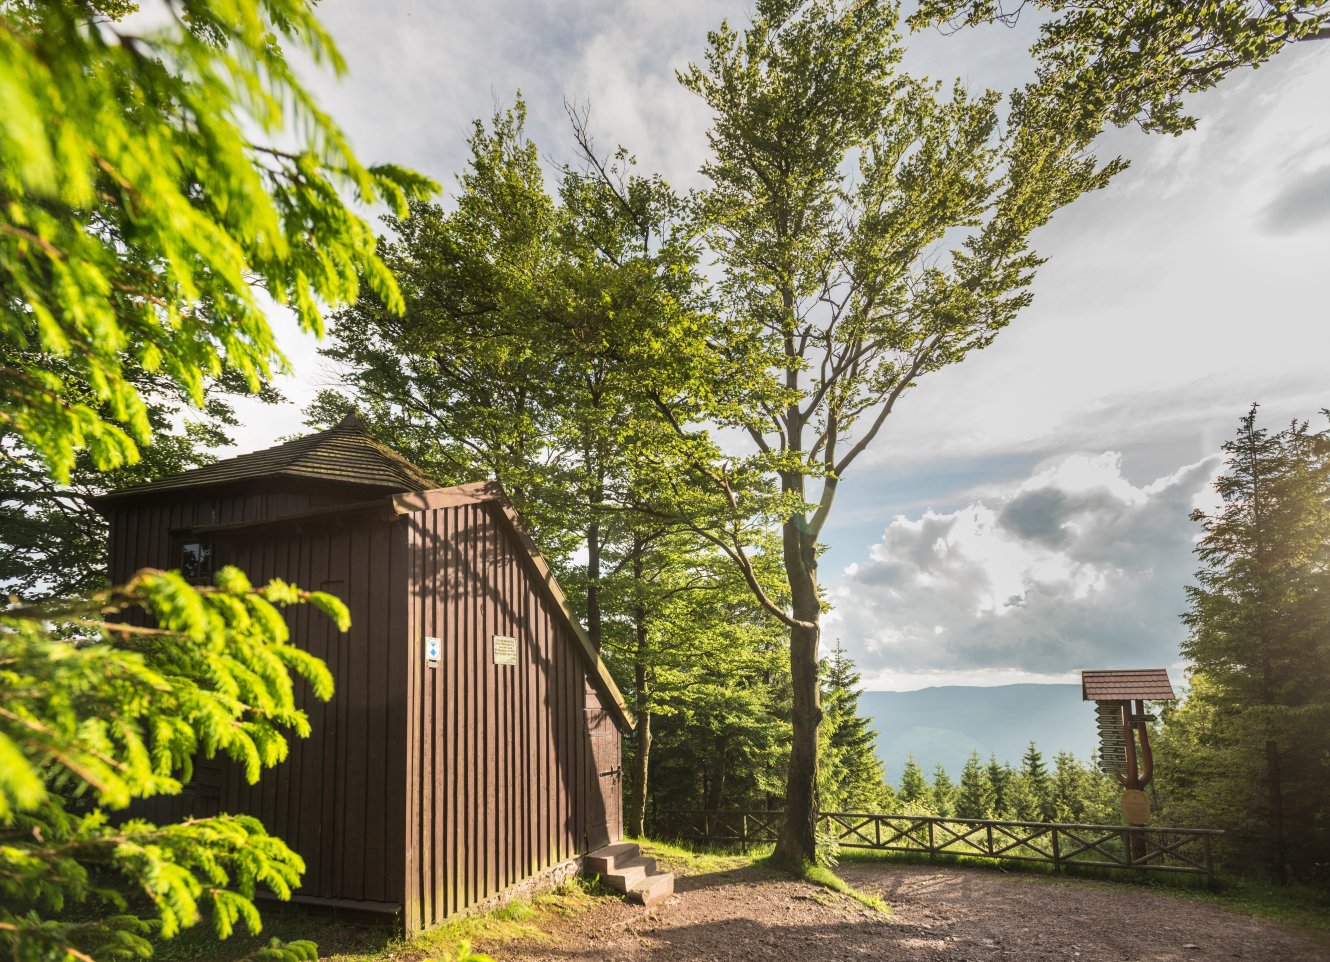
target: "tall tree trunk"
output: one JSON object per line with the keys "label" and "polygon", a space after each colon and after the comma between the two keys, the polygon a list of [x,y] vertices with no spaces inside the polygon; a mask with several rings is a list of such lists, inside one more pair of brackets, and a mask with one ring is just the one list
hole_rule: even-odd
{"label": "tall tree trunk", "polygon": [[587,571],[587,633],[598,652],[602,646],[602,611],[600,595],[601,589],[601,527],[599,521],[604,492],[604,474],[599,470],[589,493],[589,519],[586,532],[588,554]]}
{"label": "tall tree trunk", "polygon": [[641,541],[635,538],[633,572],[639,597],[634,606],[634,616],[636,643],[634,671],[635,671],[637,752],[634,761],[634,784],[629,806],[629,832],[638,837],[645,837],[645,812],[647,799],[650,755],[652,745],[650,683],[647,660],[648,631],[645,606],[641,599],[643,569]]}
{"label": "tall tree trunk", "polygon": [[707,812],[720,810],[723,803],[723,795],[727,769],[727,751],[730,735],[717,733],[713,747],[713,754],[706,800],[704,807]]}
{"label": "tall tree trunk", "polygon": [[787,777],[784,821],[774,853],[775,860],[796,872],[816,858],[816,828],[819,805],[818,792],[818,762],[819,730],[822,718],[818,672],[818,658],[820,607],[817,590],[816,541],[803,530],[803,513],[785,523],[783,530],[783,558],[791,592],[791,608],[794,618],[811,626],[791,628],[790,657],[793,702],[792,719],[792,745]]}

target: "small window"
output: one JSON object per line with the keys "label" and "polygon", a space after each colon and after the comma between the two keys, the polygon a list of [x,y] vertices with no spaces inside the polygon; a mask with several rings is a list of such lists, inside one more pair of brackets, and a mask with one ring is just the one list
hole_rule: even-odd
{"label": "small window", "polygon": [[215,546],[210,542],[187,542],[182,545],[180,557],[180,571],[184,578],[192,584],[211,584],[215,567],[216,555]]}

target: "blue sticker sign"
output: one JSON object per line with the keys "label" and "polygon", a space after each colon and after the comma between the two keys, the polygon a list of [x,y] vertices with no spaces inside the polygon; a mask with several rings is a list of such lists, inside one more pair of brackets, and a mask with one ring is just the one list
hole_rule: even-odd
{"label": "blue sticker sign", "polygon": [[427,662],[438,662],[441,655],[441,639],[434,637],[425,637],[425,653]]}

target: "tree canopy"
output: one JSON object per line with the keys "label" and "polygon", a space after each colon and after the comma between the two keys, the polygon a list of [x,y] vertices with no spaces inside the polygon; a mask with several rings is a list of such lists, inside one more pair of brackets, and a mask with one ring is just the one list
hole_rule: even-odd
{"label": "tree canopy", "polygon": [[1185,112],[1184,96],[1212,88],[1233,70],[1259,67],[1294,42],[1330,38],[1330,5],[1322,0],[1101,0],[1073,3],[1063,0],[922,0],[909,19],[915,29],[936,25],[950,30],[996,23],[1012,26],[1021,15],[1040,17],[1039,38],[1030,51],[1038,62],[1038,93],[1058,104],[1068,121],[1091,133],[1107,122],[1121,126],[1134,123],[1145,130],[1178,134],[1194,127],[1197,120]]}
{"label": "tree canopy", "polygon": [[138,369],[169,378],[200,406],[208,379],[233,370],[255,391],[284,361],[265,315],[265,298],[291,307],[305,330],[323,332],[322,304],[354,301],[364,280],[391,304],[401,305],[395,282],[375,253],[375,233],[342,199],[342,193],[400,208],[433,185],[396,165],[364,166],[296,77],[277,40],[297,47],[336,72],[344,68],[340,55],[304,0],[163,3],[170,22],[155,31],[133,31],[123,18],[135,4],[9,1],[0,6],[0,83],[6,110],[0,133],[0,351],[0,417],[46,460],[56,481],[66,482],[81,450],[99,470],[133,463],[152,436],[147,406],[128,372]]}
{"label": "tree canopy", "polygon": [[1167,711],[1158,753],[1166,810],[1176,816],[1228,828],[1232,837],[1223,842],[1230,857],[1240,869],[1257,863],[1275,881],[1314,879],[1330,851],[1330,833],[1325,826],[1324,787],[1330,777],[1330,702],[1324,683],[1330,675],[1330,430],[1313,431],[1306,422],[1295,422],[1276,432],[1258,425],[1255,407],[1241,420],[1236,437],[1226,443],[1227,469],[1215,485],[1222,502],[1214,512],[1196,511],[1192,518],[1201,525],[1196,583],[1188,588],[1189,607],[1183,619],[1190,632],[1181,652],[1191,663],[1188,695],[1181,705]]}
{"label": "tree canopy", "polygon": [[[1107,183],[1121,165],[1098,162],[1087,150],[1093,135],[1070,130],[1045,100],[1027,91],[1011,95],[1005,126],[998,123],[999,94],[925,82],[901,72],[896,7],[874,2],[763,0],[743,32],[724,24],[710,35],[706,58],[681,73],[681,81],[711,109],[710,156],[702,169],[711,183],[700,199],[701,228],[719,271],[714,349],[745,360],[739,376],[695,393],[713,399],[706,416],[745,435],[756,452],[713,450],[693,463],[724,506],[767,517],[780,527],[790,606],[763,602],[791,631],[793,745],[779,858],[791,864],[811,861],[815,847],[819,707],[817,669],[821,607],[817,575],[818,545],[842,478],[879,435],[907,391],[923,378],[988,345],[1030,301],[1029,286],[1040,260],[1028,240],[1060,207]],[[710,534],[743,569],[745,527],[713,528]],[[768,500],[745,506],[740,480]],[[753,478],[766,478],[778,491],[771,500]]]}
{"label": "tree canopy", "polygon": [[[358,298],[363,281],[390,304],[401,305],[396,283],[376,255],[374,234],[343,197],[403,207],[433,190],[429,181],[397,166],[364,166],[294,75],[283,44],[339,71],[343,61],[304,0],[163,3],[163,25],[145,30],[135,4],[0,1],[0,327],[0,431],[5,473],[24,505],[6,515],[7,538],[43,512],[60,511],[103,470],[129,471],[182,407],[202,409],[206,442],[228,418],[213,389],[258,392],[284,363],[266,314],[275,304],[291,307],[303,328],[321,334],[323,309]],[[308,720],[295,701],[298,684],[325,700],[334,687],[324,665],[292,643],[280,607],[309,601],[346,629],[347,611],[337,599],[275,581],[256,589],[234,568],[223,568],[212,587],[191,587],[177,572],[140,571],[128,584],[30,605],[13,599],[0,615],[0,948],[19,960],[140,958],[151,953],[147,935],[168,937],[208,915],[221,938],[241,922],[257,933],[256,888],[287,897],[304,870],[299,858],[252,817],[223,815],[162,826],[111,816],[136,799],[180,792],[196,756],[228,755],[251,781],[285,756],[287,736],[308,734]],[[30,592],[89,588],[92,545],[85,539],[70,562],[78,576],[62,582],[53,564],[5,569]],[[152,468],[169,470],[200,458],[188,435],[154,449]],[[313,945],[297,943],[265,950],[269,957],[311,957]],[[29,539],[29,559],[49,558],[53,543]]]}

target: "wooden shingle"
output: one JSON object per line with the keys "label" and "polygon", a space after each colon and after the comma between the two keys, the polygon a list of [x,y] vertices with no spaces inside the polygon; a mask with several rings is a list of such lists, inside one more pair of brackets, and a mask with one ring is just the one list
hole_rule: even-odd
{"label": "wooden shingle", "polygon": [[1083,701],[1127,701],[1136,700],[1157,701],[1176,700],[1166,669],[1136,669],[1132,670],[1082,670]]}
{"label": "wooden shingle", "polygon": [[311,479],[395,491],[415,491],[432,489],[437,486],[423,471],[369,434],[360,418],[352,413],[332,428],[265,449],[223,460],[178,474],[116,491],[101,497],[98,501],[273,478]]}

